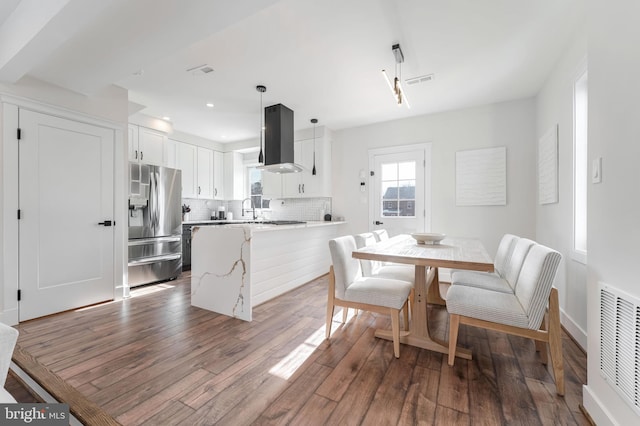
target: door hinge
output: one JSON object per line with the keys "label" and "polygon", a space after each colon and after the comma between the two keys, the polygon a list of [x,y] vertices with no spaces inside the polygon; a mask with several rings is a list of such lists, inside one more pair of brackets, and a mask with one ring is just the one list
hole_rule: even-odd
{"label": "door hinge", "polygon": [[17,219],[20,220],[21,218],[21,211],[19,208],[17,211]]}
{"label": "door hinge", "polygon": [[21,301],[21,291],[19,288],[17,291],[17,300],[20,301]]}
{"label": "door hinge", "polygon": [[17,139],[20,140],[21,140],[21,129],[19,128],[17,128]]}
{"label": "door hinge", "polygon": [[426,161],[427,160],[423,159],[423,167],[427,168],[426,167]]}
{"label": "door hinge", "polygon": [[370,176],[374,176],[375,174],[375,172],[374,171],[370,171]]}

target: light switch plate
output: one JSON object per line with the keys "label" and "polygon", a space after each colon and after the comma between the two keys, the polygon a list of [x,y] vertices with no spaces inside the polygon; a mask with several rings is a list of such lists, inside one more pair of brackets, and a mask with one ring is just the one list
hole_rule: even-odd
{"label": "light switch plate", "polygon": [[592,183],[601,183],[602,179],[601,175],[602,171],[602,159],[603,158],[599,157],[592,161]]}

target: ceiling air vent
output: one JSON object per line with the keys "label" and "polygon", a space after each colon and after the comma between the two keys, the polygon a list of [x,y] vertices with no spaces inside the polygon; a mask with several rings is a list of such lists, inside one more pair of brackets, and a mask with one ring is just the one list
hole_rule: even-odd
{"label": "ceiling air vent", "polygon": [[191,73],[194,75],[208,74],[214,71],[214,69],[206,64],[203,64],[198,66],[187,69],[186,71]]}
{"label": "ceiling air vent", "polygon": [[433,80],[434,76],[434,74],[427,74],[429,75],[425,75],[408,79],[404,80],[407,85],[413,85],[423,83],[425,83]]}

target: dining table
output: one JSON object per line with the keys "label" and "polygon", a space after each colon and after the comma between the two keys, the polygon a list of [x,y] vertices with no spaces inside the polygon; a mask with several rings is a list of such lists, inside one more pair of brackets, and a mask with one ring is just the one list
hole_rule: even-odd
{"label": "dining table", "polygon": [[[415,284],[409,329],[401,332],[400,339],[401,343],[445,354],[449,352],[448,343],[431,335],[428,322],[428,304],[436,304],[443,305],[447,303],[440,294],[438,268],[447,268],[493,272],[494,268],[492,258],[478,239],[468,238],[447,237],[438,243],[426,244],[419,243],[409,235],[402,234],[353,251],[352,256],[357,259],[415,265]],[[471,359],[471,351],[458,347],[456,351],[456,356],[466,359]],[[392,340],[391,330],[376,330],[376,337]]]}

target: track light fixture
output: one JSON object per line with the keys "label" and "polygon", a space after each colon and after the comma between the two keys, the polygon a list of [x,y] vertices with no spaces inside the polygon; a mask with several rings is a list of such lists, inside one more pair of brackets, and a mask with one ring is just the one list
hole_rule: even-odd
{"label": "track light fixture", "polygon": [[410,105],[401,84],[401,68],[404,61],[404,56],[399,44],[394,44],[392,47],[392,51],[394,55],[395,63],[395,75],[393,83],[383,68],[382,73],[389,87],[399,107],[404,103],[410,109]]}

